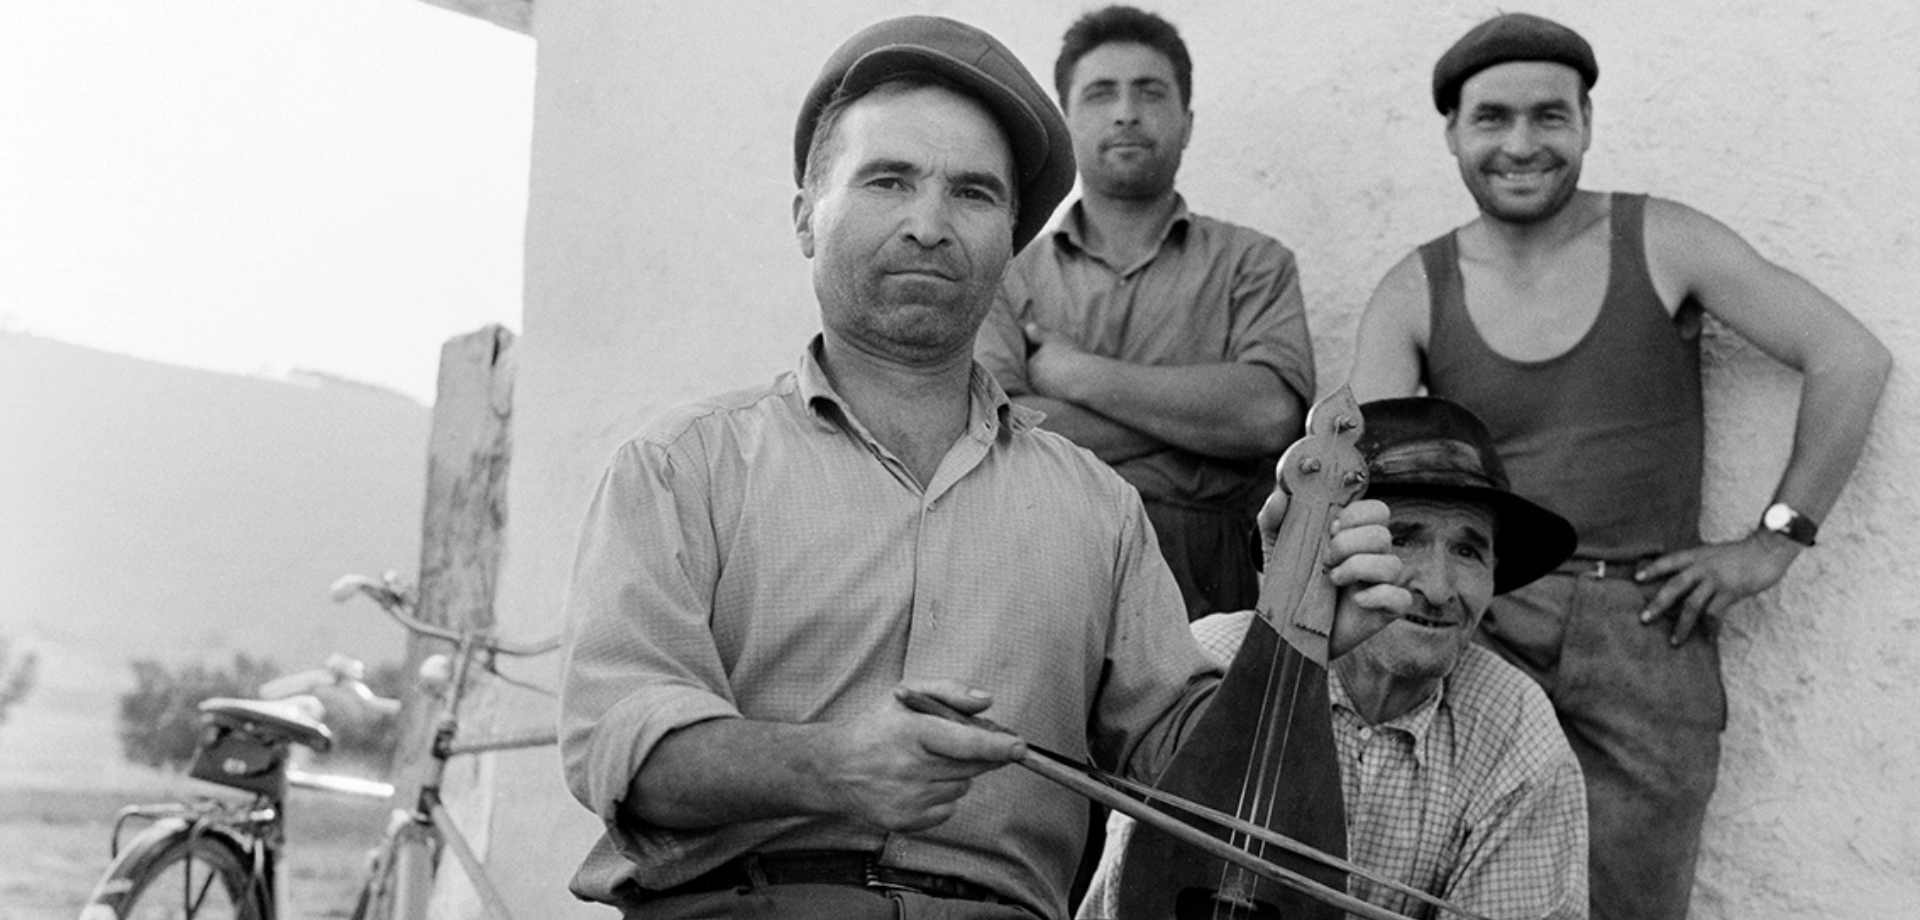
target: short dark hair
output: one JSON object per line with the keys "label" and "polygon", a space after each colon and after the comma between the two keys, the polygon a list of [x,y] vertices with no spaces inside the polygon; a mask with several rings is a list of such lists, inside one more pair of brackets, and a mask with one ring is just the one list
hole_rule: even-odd
{"label": "short dark hair", "polygon": [[1055,89],[1063,109],[1068,108],[1068,98],[1074,69],[1081,58],[1102,45],[1113,43],[1133,43],[1147,46],[1165,55],[1172,64],[1183,108],[1190,108],[1192,92],[1192,66],[1187,47],[1174,26],[1159,16],[1130,6],[1112,5],[1084,15],[1066,30],[1054,70]]}

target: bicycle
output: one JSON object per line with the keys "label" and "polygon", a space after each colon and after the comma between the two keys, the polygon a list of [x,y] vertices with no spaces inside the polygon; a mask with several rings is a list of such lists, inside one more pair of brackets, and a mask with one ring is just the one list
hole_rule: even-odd
{"label": "bicycle", "polygon": [[[174,920],[278,920],[285,915],[278,877],[289,786],[393,801],[397,789],[407,790],[408,801],[396,802],[383,836],[369,857],[369,871],[352,912],[353,920],[419,920],[424,917],[442,849],[454,854],[491,920],[508,920],[501,897],[440,797],[447,761],[455,756],[556,744],[553,727],[499,736],[465,737],[459,731],[460,707],[475,665],[502,681],[551,696],[551,691],[499,672],[496,658],[537,656],[558,648],[559,636],[532,643],[507,643],[483,629],[441,627],[415,618],[413,590],[390,572],[379,580],[352,575],[336,580],[330,592],[336,603],[364,594],[412,634],[452,643],[452,652],[430,656],[421,665],[422,687],[435,698],[431,728],[415,744],[410,769],[400,785],[304,771],[290,762],[295,745],[324,754],[333,741],[317,699],[305,692],[313,681],[271,682],[263,691],[296,693],[282,700],[213,698],[200,703],[202,726],[189,776],[249,793],[247,800],[198,797],[188,801],[128,806],[117,812],[112,831],[109,866],[82,909],[81,920]],[[333,683],[375,707],[399,704],[376,696],[359,678],[364,666],[337,655],[315,674],[330,674]],[[120,842],[124,828],[135,819],[150,823],[123,848]]]}

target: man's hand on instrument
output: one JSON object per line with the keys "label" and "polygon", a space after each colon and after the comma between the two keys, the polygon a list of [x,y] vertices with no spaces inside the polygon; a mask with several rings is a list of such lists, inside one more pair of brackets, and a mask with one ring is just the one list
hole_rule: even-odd
{"label": "man's hand on instrument", "polygon": [[[821,777],[847,813],[887,830],[909,832],[933,827],[953,817],[959,800],[969,791],[972,778],[1019,759],[1027,750],[1018,736],[971,726],[910,710],[896,697],[891,697],[859,719],[842,724],[833,743],[837,756],[829,774]],[[965,714],[976,715],[989,707],[992,697],[953,680],[908,681],[899,688],[926,694]]]}
{"label": "man's hand on instrument", "polygon": [[1636,572],[1635,580],[1643,583],[1667,579],[1640,615],[1642,624],[1650,624],[1668,615],[1675,619],[1669,642],[1676,647],[1685,642],[1704,616],[1721,617],[1731,605],[1777,584],[1800,551],[1801,546],[1778,534],[1757,531],[1739,540],[1708,544],[1663,555]]}
{"label": "man's hand on instrument", "polygon": [[[1357,499],[1338,511],[1334,519],[1329,547],[1330,577],[1335,585],[1342,588],[1364,584],[1350,595],[1363,607],[1401,615],[1409,611],[1412,600],[1411,592],[1399,584],[1402,563],[1393,551],[1391,534],[1387,526],[1391,511],[1383,501],[1372,499]],[[1258,515],[1263,557],[1269,559],[1288,503],[1288,496],[1282,489],[1274,489]]]}

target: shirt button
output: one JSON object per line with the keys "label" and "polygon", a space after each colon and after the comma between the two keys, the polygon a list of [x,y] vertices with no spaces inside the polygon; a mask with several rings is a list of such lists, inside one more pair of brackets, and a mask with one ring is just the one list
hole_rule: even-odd
{"label": "shirt button", "polygon": [[1360,737],[1364,740],[1370,740],[1374,733],[1373,729],[1370,727],[1363,727],[1359,732]]}

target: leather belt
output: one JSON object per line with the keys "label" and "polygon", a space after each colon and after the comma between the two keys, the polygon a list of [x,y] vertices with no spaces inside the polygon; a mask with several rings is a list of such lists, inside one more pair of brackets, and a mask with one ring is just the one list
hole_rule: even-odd
{"label": "leather belt", "polygon": [[1574,557],[1567,560],[1554,570],[1558,573],[1596,579],[1616,578],[1631,581],[1637,571],[1654,557],[1641,557],[1629,559],[1614,560]]}
{"label": "leather belt", "polygon": [[802,884],[840,885],[878,890],[903,890],[935,897],[1003,904],[1015,903],[980,885],[955,877],[879,865],[876,855],[859,851],[805,850],[746,854],[689,881],[664,890],[645,892],[646,900],[740,888]]}

